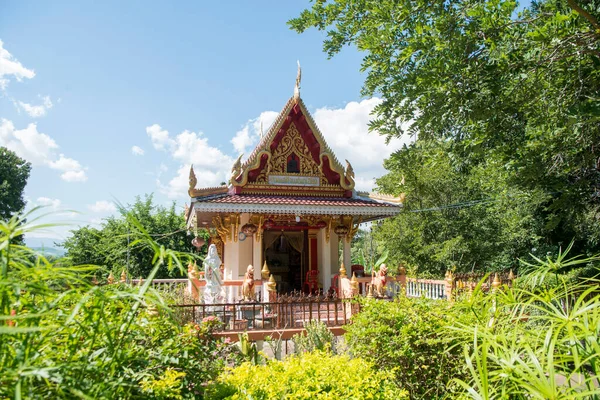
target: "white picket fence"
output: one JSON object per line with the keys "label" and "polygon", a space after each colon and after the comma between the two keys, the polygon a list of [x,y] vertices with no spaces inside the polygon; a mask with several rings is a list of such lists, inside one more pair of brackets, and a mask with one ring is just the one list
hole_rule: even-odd
{"label": "white picket fence", "polygon": [[446,288],[446,282],[443,280],[424,280],[422,279],[406,278],[406,297],[424,297],[430,299],[447,299]]}

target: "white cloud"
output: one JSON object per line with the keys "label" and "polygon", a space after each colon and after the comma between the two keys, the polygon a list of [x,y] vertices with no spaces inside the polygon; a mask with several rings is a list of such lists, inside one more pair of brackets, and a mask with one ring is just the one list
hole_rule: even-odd
{"label": "white cloud", "polygon": [[246,153],[249,147],[251,149],[259,142],[261,131],[261,123],[263,132],[265,135],[267,133],[270,127],[277,117],[278,113],[273,111],[266,111],[261,113],[259,117],[250,120],[243,126],[241,130],[237,132],[233,139],[230,139],[236,153]]}
{"label": "white cloud", "polygon": [[155,149],[160,150],[165,150],[166,147],[170,147],[174,145],[174,140],[170,139],[168,131],[164,130],[157,124],[153,124],[153,125],[146,128],[147,135],[149,136],[153,145]]}
{"label": "white cloud", "polygon": [[47,111],[53,107],[53,104],[49,96],[41,97],[42,101],[42,105],[33,105],[19,101],[16,102],[17,108],[20,110],[24,110],[30,117],[37,118],[41,117],[46,115]]}
{"label": "white cloud", "polygon": [[197,133],[186,130],[173,137],[158,125],[154,124],[145,129],[155,149],[168,152],[172,158],[181,164],[176,175],[167,184],[163,183],[160,175],[167,170],[161,166],[157,180],[157,184],[161,192],[174,199],[185,197],[188,187],[189,167],[194,164],[199,187],[218,186],[222,181],[226,181],[227,171],[229,171],[234,160],[230,156],[225,154],[218,148],[210,146],[208,139],[202,132]]}
{"label": "white cloud", "polygon": [[53,210],[57,210],[60,206],[62,201],[58,199],[54,199],[46,197],[40,197],[36,199],[36,204],[40,206],[47,206],[53,209]]}
{"label": "white cloud", "polygon": [[77,171],[67,171],[60,175],[61,179],[68,182],[83,182],[87,181],[87,177],[85,173],[85,171],[81,170]]}
{"label": "white cloud", "polygon": [[100,200],[93,204],[89,205],[88,204],[88,209],[95,213],[111,213],[116,211],[116,208],[113,202],[111,202],[104,200]]}
{"label": "white cloud", "polygon": [[49,136],[38,131],[36,123],[31,123],[25,128],[20,130],[16,129],[13,123],[6,119],[0,119],[0,146],[4,146],[13,151],[19,156],[30,162],[35,166],[45,166],[63,172],[60,177],[67,182],[84,182],[87,178],[84,169],[78,161],[67,157],[62,154],[57,155],[56,152],[59,147],[55,141]]}
{"label": "white cloud", "polygon": [[63,154],[60,154],[59,159],[55,161],[50,162],[49,165],[51,168],[63,171],[75,171],[82,170],[81,164],[77,161],[73,159],[65,157]]}
{"label": "white cloud", "polygon": [[10,77],[14,77],[17,81],[21,81],[24,78],[30,79],[34,77],[35,73],[33,70],[25,68],[16,58],[5,49],[4,49],[2,40],[0,40],[0,89],[3,90],[7,87]]}
{"label": "white cloud", "polygon": [[144,150],[138,146],[136,146],[134,145],[131,149],[133,155],[140,156],[144,155]]}
{"label": "white cloud", "polygon": [[376,97],[358,102],[350,102],[342,109],[318,108],[313,114],[314,120],[331,148],[342,164],[346,158],[352,165],[356,175],[356,190],[372,190],[375,185],[373,179],[384,175],[386,171],[383,166],[383,161],[394,152],[402,147],[403,143],[408,143],[412,140],[407,137],[392,139],[387,145],[384,137],[368,130],[368,123],[372,118],[371,113],[374,107],[382,101]]}

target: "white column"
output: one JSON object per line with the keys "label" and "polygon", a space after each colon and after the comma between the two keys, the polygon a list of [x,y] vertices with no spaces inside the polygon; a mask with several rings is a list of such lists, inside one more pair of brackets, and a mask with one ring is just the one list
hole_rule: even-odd
{"label": "white column", "polygon": [[238,279],[240,260],[240,241],[232,241],[230,237],[224,245],[224,261],[225,269],[224,267],[225,280]]}
{"label": "white column", "polygon": [[[333,238],[330,238],[330,242],[326,244],[325,237],[325,229],[321,229],[317,235],[318,261],[319,279],[323,284],[324,290],[328,290],[330,286],[331,272],[331,266],[332,262],[331,257],[331,253],[329,249],[329,246]],[[329,277],[329,282],[327,282],[327,277]]]}
{"label": "white column", "polygon": [[[255,279],[261,279],[261,272],[263,263],[262,244],[262,240],[257,240],[255,235],[253,235],[252,240],[252,264],[254,267],[254,275]],[[263,280],[263,284],[261,287],[261,298],[263,302],[268,302],[268,297],[267,287],[266,285],[267,281]]]}
{"label": "white column", "polygon": [[262,240],[257,240],[255,235],[253,235],[251,241],[252,239],[252,264],[255,270],[255,278],[259,280],[260,274],[260,270],[261,272],[263,262],[262,247]]}
{"label": "white column", "polygon": [[[253,242],[252,237],[248,236],[241,243],[238,239],[239,249],[239,260],[238,275],[233,275],[233,279],[244,279],[245,274],[247,269],[247,266],[251,264],[255,267],[255,272],[257,266],[253,264]],[[243,225],[249,222],[250,215],[247,213],[242,213],[240,217],[240,232]],[[236,236],[240,233],[236,232]]]}

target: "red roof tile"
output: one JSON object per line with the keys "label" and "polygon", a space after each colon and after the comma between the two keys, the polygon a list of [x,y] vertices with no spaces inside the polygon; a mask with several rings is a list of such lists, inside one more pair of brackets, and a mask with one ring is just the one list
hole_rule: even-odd
{"label": "red roof tile", "polygon": [[247,204],[264,204],[318,206],[336,206],[343,207],[347,206],[366,207],[398,207],[398,205],[379,202],[373,200],[357,198],[327,198],[305,197],[275,196],[257,195],[225,195],[227,196],[212,197],[207,199],[197,198],[196,202],[207,203]]}

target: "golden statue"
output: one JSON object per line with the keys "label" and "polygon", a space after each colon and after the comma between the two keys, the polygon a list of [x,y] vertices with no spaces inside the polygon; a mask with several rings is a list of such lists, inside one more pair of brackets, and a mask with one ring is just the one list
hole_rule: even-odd
{"label": "golden statue", "polygon": [[242,285],[242,296],[244,301],[250,302],[255,301],[255,293],[254,288],[255,284],[254,279],[254,268],[252,265],[248,265],[247,270],[244,281]]}
{"label": "golden statue", "polygon": [[371,286],[374,288],[373,293],[375,297],[385,297],[386,294],[385,291],[388,270],[386,264],[382,264],[379,270],[376,274],[372,273],[372,282]]}

